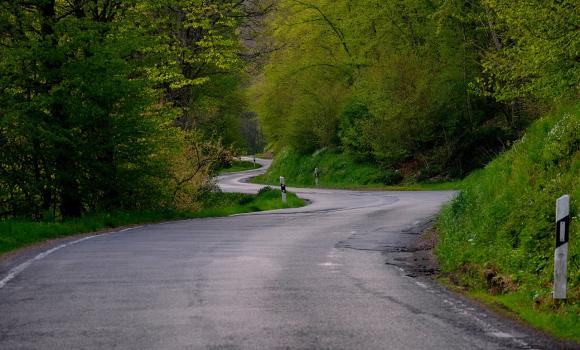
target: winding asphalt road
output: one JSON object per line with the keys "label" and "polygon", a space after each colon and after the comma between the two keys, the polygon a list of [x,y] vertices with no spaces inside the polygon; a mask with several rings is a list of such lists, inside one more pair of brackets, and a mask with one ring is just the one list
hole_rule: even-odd
{"label": "winding asphalt road", "polygon": [[[492,315],[448,292],[426,278],[411,277],[404,264],[397,264],[415,242],[418,233],[453,194],[449,192],[364,192],[309,189],[289,189],[312,202],[307,207],[223,218],[199,219],[146,226],[120,232],[54,243],[50,250],[24,253],[0,263],[0,349],[380,349],[515,349],[554,348],[554,344]],[[261,187],[242,182],[260,170],[219,177],[220,186],[226,191],[254,192]]]}

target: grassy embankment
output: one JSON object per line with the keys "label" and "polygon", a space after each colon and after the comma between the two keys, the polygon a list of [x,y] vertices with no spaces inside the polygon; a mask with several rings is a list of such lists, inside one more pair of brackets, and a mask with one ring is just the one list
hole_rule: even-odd
{"label": "grassy embankment", "polygon": [[[580,185],[580,104],[563,111],[546,116],[532,125],[523,138],[508,151],[497,158],[484,169],[473,173],[463,181],[461,194],[441,212],[437,225],[440,234],[437,255],[443,272],[442,277],[446,282],[484,301],[510,310],[529,323],[558,337],[580,341],[580,232],[579,221]],[[555,200],[563,194],[571,195],[571,218],[568,275],[568,302],[558,305],[552,301],[553,258],[555,245]]]}
{"label": "grassy embankment", "polygon": [[121,212],[89,215],[83,218],[61,222],[37,222],[17,220],[0,221],[0,254],[47,240],[78,234],[101,231],[119,227],[173,220],[225,216],[236,214],[304,206],[304,201],[292,193],[288,193],[288,200],[286,204],[282,203],[280,191],[266,188],[256,195],[229,193],[212,193],[205,197],[201,210],[194,212],[159,211]]}
{"label": "grassy embankment", "polygon": [[[402,179],[401,175],[395,172],[389,172],[371,164],[358,163],[346,155],[328,150],[319,151],[311,155],[301,155],[290,150],[285,150],[276,156],[270,168],[267,173],[252,179],[252,183],[263,183],[271,185],[279,185],[279,176],[285,176],[288,186],[301,187],[314,187],[314,169],[319,166],[320,172],[320,182],[319,187],[326,188],[380,190],[437,190],[456,189],[458,184],[449,182],[439,183],[398,183]],[[389,184],[397,183],[396,185]]]}

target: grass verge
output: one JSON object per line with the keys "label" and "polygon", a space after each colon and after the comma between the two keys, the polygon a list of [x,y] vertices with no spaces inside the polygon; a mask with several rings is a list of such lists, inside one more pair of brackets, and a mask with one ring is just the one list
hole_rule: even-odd
{"label": "grass verge", "polygon": [[11,219],[0,222],[0,255],[21,248],[44,241],[78,234],[94,232],[120,227],[182,219],[214,217],[253,212],[304,206],[304,201],[292,193],[288,193],[288,202],[284,204],[280,200],[281,195],[279,191],[268,188],[264,188],[257,195],[230,193],[211,193],[204,199],[203,208],[195,212],[159,211],[120,212],[88,215],[82,218],[60,222],[36,222]]}
{"label": "grass verge", "polygon": [[468,295],[473,298],[491,306],[500,313],[505,313],[506,308],[510,314],[515,313],[518,319],[522,320],[535,327],[546,331],[556,338],[572,340],[580,343],[580,334],[578,330],[578,326],[580,321],[580,315],[564,304],[560,305],[555,305],[549,309],[543,309],[540,307],[530,307],[526,301],[529,297],[523,292],[519,292],[502,295],[490,295],[486,290],[470,291]]}
{"label": "grass verge", "polygon": [[287,193],[287,203],[282,203],[281,198],[281,192],[270,187],[266,187],[261,189],[257,195],[242,194],[236,193],[226,193],[212,194],[205,199],[204,208],[198,212],[192,213],[192,217],[200,218],[205,217],[211,217],[226,216],[235,214],[265,211],[279,209],[300,207],[305,205],[305,201],[293,193]]}
{"label": "grass verge", "polygon": [[222,174],[238,172],[242,171],[258,169],[262,167],[260,166],[262,165],[248,161],[239,161],[235,160],[237,161],[233,161],[230,167],[219,169],[218,173]]}
{"label": "grass verge", "polygon": [[[530,127],[525,136],[508,151],[497,158],[484,169],[473,173],[462,182],[462,190],[455,200],[445,207],[438,218],[437,229],[440,234],[436,252],[443,275],[449,282],[481,300],[505,306],[527,322],[556,336],[580,342],[580,240],[579,230],[580,176],[580,104],[545,116]],[[568,301],[564,304],[554,303],[551,296],[554,269],[553,262],[555,243],[555,200],[565,194],[571,195],[571,220],[568,265]]]}
{"label": "grass verge", "polygon": [[386,170],[373,165],[356,162],[346,155],[328,150],[319,151],[311,155],[301,155],[291,150],[286,150],[277,155],[267,173],[254,178],[250,182],[271,185],[279,185],[279,176],[284,176],[288,185],[296,187],[315,187],[314,169],[318,167],[320,171],[319,187],[324,188],[371,190],[386,190],[399,191],[408,190],[412,191],[423,190],[443,190],[458,189],[458,182],[421,183],[397,183],[403,179],[398,172]]}
{"label": "grass verge", "polygon": [[457,284],[457,278],[444,274],[437,277],[437,281],[452,290],[465,296],[475,300],[485,305],[497,313],[506,317],[531,326],[544,332],[558,339],[580,343],[580,335],[578,331],[578,327],[580,320],[580,315],[575,307],[570,307],[570,302],[555,304],[538,301],[530,304],[529,300],[539,297],[536,295],[529,295],[530,292],[522,290],[498,295],[490,293],[488,289],[481,289],[467,288]]}

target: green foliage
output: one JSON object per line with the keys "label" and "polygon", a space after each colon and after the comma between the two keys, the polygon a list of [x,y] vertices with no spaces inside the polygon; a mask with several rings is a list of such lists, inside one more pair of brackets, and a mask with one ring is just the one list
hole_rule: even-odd
{"label": "green foliage", "polygon": [[370,133],[374,125],[373,116],[364,104],[357,102],[352,102],[347,104],[341,114],[339,136],[344,149],[349,153],[362,160],[373,160],[368,158],[372,153],[372,145],[370,144],[365,136]]}
{"label": "green foliage", "polygon": [[468,84],[482,69],[477,63],[480,55],[475,48],[483,46],[483,35],[461,21],[453,19],[447,2],[436,5],[421,0],[398,3],[389,3],[371,0],[356,1],[284,1],[269,18],[266,36],[278,49],[269,56],[261,76],[250,90],[265,134],[274,150],[290,147],[304,154],[326,147],[340,147],[359,160],[376,161],[386,168],[403,167],[409,163],[415,163],[415,173],[425,169],[433,176],[441,174],[460,176],[489,160],[491,154],[503,147],[502,141],[514,139],[514,133],[502,132],[500,142],[470,143],[498,115],[495,104],[485,98],[474,96],[468,90]]}
{"label": "green foliage", "polygon": [[241,23],[244,5],[236,1],[167,0],[163,1],[39,1],[4,1],[0,5],[0,159],[0,216],[40,219],[46,211],[59,218],[78,217],[86,213],[120,209],[131,210],[166,207],[193,208],[192,198],[198,188],[208,181],[213,165],[230,153],[223,150],[220,140],[228,144],[242,143],[238,131],[237,118],[244,105],[239,89],[242,64],[237,30]]}
{"label": "green foliage", "polygon": [[578,48],[580,44],[580,36],[578,32],[578,23],[580,19],[580,10],[576,1],[538,1],[516,2],[505,0],[484,0],[483,2],[489,9],[487,21],[499,33],[495,50],[488,51],[483,62],[484,71],[487,75],[487,92],[500,100],[511,100],[521,97],[535,96],[543,99],[566,98],[577,98],[580,78],[580,69],[578,65]]}
{"label": "green foliage", "polygon": [[41,211],[56,209],[64,216],[80,216],[84,211],[120,207],[140,208],[155,203],[154,194],[158,184],[151,180],[164,160],[153,156],[160,143],[172,138],[162,126],[169,121],[165,112],[151,107],[156,97],[146,76],[135,74],[147,63],[141,59],[126,59],[142,52],[146,44],[139,28],[126,26],[120,2],[113,2],[109,10],[101,4],[79,6],[72,9],[62,2],[38,2],[27,6],[19,2],[3,3],[0,14],[9,29],[4,34],[0,53],[2,57],[0,88],[0,137],[5,145],[0,156],[2,166],[1,179],[7,188],[9,205],[4,208],[11,215],[31,215],[38,218]]}
{"label": "green foliage", "polygon": [[[212,75],[217,73],[228,74],[232,69],[242,65],[238,56],[239,46],[236,31],[242,17],[238,2],[231,1],[168,0],[160,1],[144,1],[136,6],[137,16],[145,16],[139,19],[133,18],[134,22],[148,21],[149,29],[154,32],[157,44],[149,50],[154,53],[163,61],[148,68],[149,75],[158,82],[166,85],[173,100],[184,108],[189,106],[188,94],[195,91],[195,87],[201,86],[213,80]],[[174,97],[183,97],[178,100]]]}
{"label": "green foliage", "polygon": [[577,96],[578,75],[577,52],[577,7],[570,2],[517,3],[500,0],[469,1],[424,1],[387,2],[374,0],[350,1],[311,0],[307,1],[290,0],[279,3],[277,9],[268,17],[263,42],[273,50],[263,65],[262,74],[251,87],[250,94],[272,151],[289,147],[306,155],[325,147],[341,148],[356,159],[379,163],[384,167],[410,170],[420,179],[435,177],[461,177],[487,163],[521,135],[526,126],[557,99],[569,99]]}
{"label": "green foliage", "polygon": [[269,184],[279,184],[279,176],[285,176],[289,185],[296,186],[314,186],[315,182],[314,171],[317,166],[320,171],[320,185],[326,187],[354,187],[362,185],[392,185],[400,182],[403,178],[398,172],[366,164],[362,164],[339,152],[328,150],[322,150],[310,155],[304,155],[288,149],[277,155],[271,166],[266,174],[257,178],[255,182],[263,182]]}
{"label": "green foliage", "polygon": [[578,332],[578,326],[580,323],[580,313],[572,307],[557,307],[554,309],[545,309],[530,306],[529,300],[534,298],[535,293],[517,292],[508,294],[491,296],[482,292],[473,292],[469,295],[474,297],[492,306],[497,308],[500,312],[505,311],[506,307],[511,310],[516,310],[519,317],[535,327],[541,329],[558,338],[571,340],[580,341],[580,335]]}
{"label": "green foliage", "polygon": [[[570,312],[578,312],[580,303],[580,242],[578,222],[580,191],[580,104],[557,113],[553,113],[542,118],[532,125],[521,140],[514,144],[510,150],[496,159],[483,170],[474,173],[463,181],[463,189],[456,199],[444,209],[437,223],[441,236],[437,251],[443,271],[454,276],[458,283],[469,288],[490,290],[495,293],[510,293],[517,289],[525,298],[524,303],[528,308],[535,304],[542,309],[549,309],[553,270],[554,228],[555,222],[555,200],[566,193],[571,196],[571,218],[568,276],[570,304]],[[485,270],[492,271],[496,279],[510,282],[511,286],[494,290],[484,274]]]}
{"label": "green foliage", "polygon": [[201,210],[191,214],[194,217],[206,217],[225,216],[243,213],[247,213],[271,210],[293,208],[300,207],[305,205],[305,201],[297,196],[293,193],[287,193],[287,202],[283,203],[281,199],[281,192],[268,187],[263,187],[257,195],[253,195],[236,193],[228,193],[212,192],[204,198]]}
{"label": "green foliage", "polygon": [[240,88],[245,79],[243,71],[244,63],[240,56],[242,49],[239,36],[239,28],[245,19],[246,3],[235,1],[165,0],[161,1],[146,1],[138,5],[138,9],[150,22],[151,34],[157,39],[157,43],[149,50],[158,61],[147,68],[147,75],[164,88],[167,100],[179,108],[182,114],[179,119],[179,125],[201,132],[206,138],[221,138],[225,144],[242,146],[244,142],[241,138],[239,120],[240,114],[245,110],[245,100]]}
{"label": "green foliage", "polygon": [[279,2],[278,9],[273,14],[265,30],[266,41],[274,40],[274,45],[281,48],[272,52],[264,69],[264,75],[255,82],[251,90],[251,95],[265,136],[278,148],[290,146],[305,153],[312,152],[317,149],[338,144],[337,136],[339,116],[349,86],[352,82],[353,67],[348,60],[348,51],[344,48],[342,34],[331,18],[325,16],[328,7],[336,5],[329,1],[320,6],[295,1]]}

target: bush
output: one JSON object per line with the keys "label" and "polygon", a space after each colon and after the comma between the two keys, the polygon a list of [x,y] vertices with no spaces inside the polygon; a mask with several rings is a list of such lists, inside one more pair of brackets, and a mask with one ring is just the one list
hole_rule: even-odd
{"label": "bush", "polygon": [[253,202],[255,198],[252,196],[248,195],[244,195],[238,200],[238,204],[241,205],[245,205],[249,204]]}
{"label": "bush", "polygon": [[365,184],[381,184],[384,179],[384,170],[375,165],[357,162],[348,155],[342,153],[335,149],[326,149],[320,150],[310,155],[304,155],[294,150],[286,149],[277,155],[266,175],[259,179],[271,184],[277,184],[280,176],[285,176],[288,183],[297,186],[313,186],[315,182],[314,170],[317,166],[320,170],[320,185],[333,185],[343,186]]}
{"label": "bush", "polygon": [[266,186],[262,188],[258,191],[258,197],[263,196],[275,191],[272,187],[268,186]]}
{"label": "bush", "polygon": [[385,185],[394,185],[398,184],[403,180],[403,176],[400,171],[396,170],[385,170],[381,177],[381,181],[380,182]]}
{"label": "bush", "polygon": [[366,135],[366,131],[372,123],[373,117],[367,106],[359,102],[353,101],[346,106],[341,114],[339,136],[342,145],[346,152],[350,153],[356,158],[360,160],[369,160],[373,159],[373,152],[372,145],[368,142],[368,138]]}

